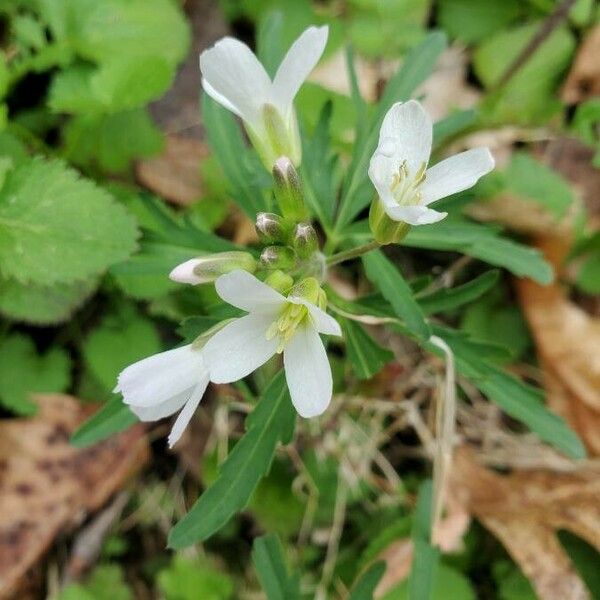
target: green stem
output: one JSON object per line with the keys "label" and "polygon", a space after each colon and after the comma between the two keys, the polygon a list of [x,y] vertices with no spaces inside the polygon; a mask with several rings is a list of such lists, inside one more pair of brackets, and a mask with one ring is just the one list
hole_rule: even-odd
{"label": "green stem", "polygon": [[361,256],[366,253],[378,248],[381,246],[377,241],[373,241],[366,244],[344,251],[335,254],[327,258],[326,262],[327,266],[335,265]]}

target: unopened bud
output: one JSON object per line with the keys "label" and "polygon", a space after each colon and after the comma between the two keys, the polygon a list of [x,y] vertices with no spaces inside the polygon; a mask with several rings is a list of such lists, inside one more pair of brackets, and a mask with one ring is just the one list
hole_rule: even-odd
{"label": "unopened bud", "polygon": [[250,253],[241,251],[232,251],[228,252],[217,253],[189,260],[179,265],[172,270],[169,276],[173,281],[195,285],[214,281],[220,276],[235,270],[244,270],[252,273],[256,270],[257,264],[255,259]]}
{"label": "unopened bud", "polygon": [[290,223],[277,214],[262,212],[257,214],[255,227],[261,241],[269,244],[286,242],[289,236],[290,228]]}
{"label": "unopened bud", "polygon": [[276,198],[283,216],[294,221],[299,221],[307,218],[307,212],[304,202],[302,188],[300,178],[295,168],[290,159],[286,156],[282,156],[276,160],[272,171],[275,184],[274,188]]}
{"label": "unopened bud", "polygon": [[293,278],[289,275],[280,270],[276,270],[269,275],[265,280],[265,283],[277,291],[283,294],[287,294],[293,286],[294,282]]}
{"label": "unopened bud", "polygon": [[322,294],[322,290],[317,279],[313,277],[306,277],[297,283],[290,292],[290,296],[304,299],[313,304],[318,305]]}
{"label": "unopened bud", "polygon": [[260,258],[261,265],[265,268],[270,269],[277,269],[286,270],[294,266],[296,262],[296,256],[294,252],[291,248],[283,246],[268,246],[262,252]]}
{"label": "unopened bud", "polygon": [[293,242],[293,246],[300,258],[305,259],[309,258],[318,248],[318,241],[315,229],[309,223],[300,223],[294,228]]}

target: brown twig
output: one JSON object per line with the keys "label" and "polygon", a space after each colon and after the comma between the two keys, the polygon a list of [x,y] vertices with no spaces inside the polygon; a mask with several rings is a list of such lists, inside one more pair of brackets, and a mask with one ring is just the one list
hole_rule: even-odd
{"label": "brown twig", "polygon": [[493,87],[493,91],[496,91],[504,86],[525,64],[546,39],[562,22],[567,16],[576,0],[563,0],[557,7],[555,11],[547,17],[541,25],[536,33],[505,71],[498,81]]}

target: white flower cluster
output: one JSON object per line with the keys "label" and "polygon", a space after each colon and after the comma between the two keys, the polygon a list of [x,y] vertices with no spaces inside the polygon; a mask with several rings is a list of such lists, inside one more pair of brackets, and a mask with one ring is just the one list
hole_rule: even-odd
{"label": "white flower cluster", "polygon": [[[309,27],[291,46],[272,81],[248,46],[228,36],[200,55],[203,88],[213,99],[242,119],[249,137],[267,169],[274,172],[276,194],[284,217],[262,212],[257,218],[257,231],[267,240],[294,239],[292,251],[284,245],[266,247],[260,260],[265,268],[278,269],[263,282],[253,274],[258,267],[253,255],[243,252],[230,252],[190,260],[172,270],[171,279],[187,284],[215,283],[217,293],[226,302],[248,314],[224,323],[188,345],[152,356],[127,367],[119,376],[116,391],[142,421],[153,421],[179,412],[169,438],[170,447],[179,439],[197,407],[210,381],[225,384],[246,377],[276,354],[282,354],[287,383],[294,406],[303,418],[322,414],[332,398],[332,374],[321,334],[341,336],[339,323],[325,312],[326,298],[317,278],[308,275],[296,282],[285,272],[290,253],[307,263],[316,251],[316,235],[311,225],[302,222],[303,207],[295,167],[301,163],[301,147],[293,101],[299,89],[321,57],[327,41],[328,27]],[[488,149],[471,149],[428,168],[432,142],[432,123],[419,102],[411,101],[393,105],[382,122],[379,144],[370,162],[369,175],[379,196],[371,206],[370,222],[374,237],[380,243],[396,242],[401,228],[436,222],[447,215],[427,207],[434,201],[470,187],[495,165]],[[295,220],[289,233],[290,214]]]}

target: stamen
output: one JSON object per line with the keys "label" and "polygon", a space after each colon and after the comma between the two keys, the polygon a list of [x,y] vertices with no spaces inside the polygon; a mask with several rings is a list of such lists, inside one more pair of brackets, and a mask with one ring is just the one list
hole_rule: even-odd
{"label": "stamen", "polygon": [[266,339],[270,340],[278,337],[277,353],[283,352],[285,346],[293,336],[298,328],[308,317],[308,310],[304,305],[288,302],[277,319],[269,326],[266,332]]}

